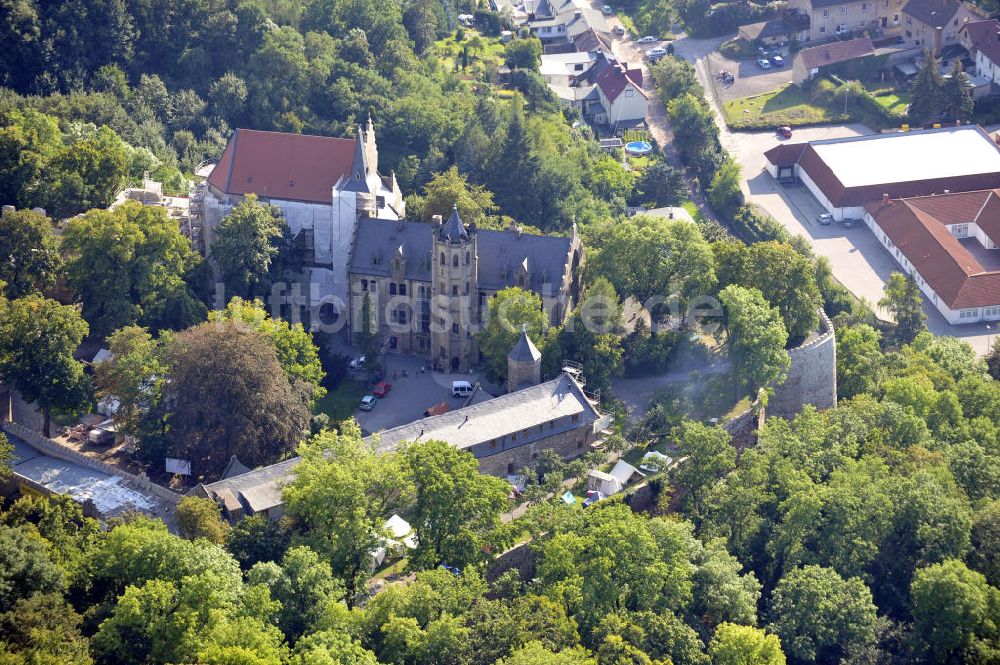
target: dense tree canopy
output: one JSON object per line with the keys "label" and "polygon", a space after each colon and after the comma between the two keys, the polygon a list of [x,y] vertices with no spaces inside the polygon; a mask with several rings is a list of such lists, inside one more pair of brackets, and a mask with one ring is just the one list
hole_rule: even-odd
{"label": "dense tree canopy", "polygon": [[163,207],[145,206],[137,202],[127,202],[112,211],[94,210],[70,221],[64,235],[63,246],[66,253],[67,278],[83,307],[83,314],[96,334],[107,335],[119,328],[136,324],[158,329],[180,329],[203,320],[206,312],[204,304],[197,299],[188,281],[201,259],[191,248],[190,243],[181,233],[176,220],[170,219]]}

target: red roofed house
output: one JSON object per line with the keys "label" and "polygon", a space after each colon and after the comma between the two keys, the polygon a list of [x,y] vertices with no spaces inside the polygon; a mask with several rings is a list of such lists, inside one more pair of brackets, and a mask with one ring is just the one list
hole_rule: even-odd
{"label": "red roofed house", "polygon": [[823,68],[873,55],[876,51],[870,37],[862,37],[843,41],[837,41],[800,50],[793,60],[793,83],[801,85],[820,73]]}
{"label": "red roofed house", "polygon": [[1000,189],[896,199],[885,198],[865,205],[864,221],[907,274],[912,276],[925,294],[950,324],[958,324],[1000,320]]}
{"label": "red roofed house", "polygon": [[359,218],[398,220],[405,217],[405,203],[393,173],[382,177],[378,172],[378,153],[373,125],[370,117],[366,129],[359,127],[357,137],[349,139],[241,129],[234,131],[220,159],[207,179],[204,204],[204,228],[206,247],[211,247],[215,227],[249,193],[279,208],[294,235],[301,238],[307,253],[304,281],[314,293],[288,294],[288,303],[304,307],[330,303],[336,313],[342,312],[348,300],[347,268]]}
{"label": "red roofed house", "polygon": [[640,68],[628,69],[626,64],[613,61],[597,75],[596,80],[599,97],[606,116],[606,124],[614,127],[620,124],[631,124],[645,118],[650,95],[643,90],[643,76]]}

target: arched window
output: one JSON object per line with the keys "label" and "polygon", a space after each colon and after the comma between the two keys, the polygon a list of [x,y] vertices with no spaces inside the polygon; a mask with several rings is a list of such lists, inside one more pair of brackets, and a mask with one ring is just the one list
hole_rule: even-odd
{"label": "arched window", "polygon": [[443,266],[447,265],[446,264],[446,257],[444,253],[445,252],[441,252],[440,257],[440,264]]}
{"label": "arched window", "polygon": [[453,259],[452,263],[453,267],[459,267],[459,258],[457,254],[453,255]]}
{"label": "arched window", "polygon": [[471,261],[471,256],[470,252],[467,251],[465,255],[465,264],[466,266],[470,265]]}

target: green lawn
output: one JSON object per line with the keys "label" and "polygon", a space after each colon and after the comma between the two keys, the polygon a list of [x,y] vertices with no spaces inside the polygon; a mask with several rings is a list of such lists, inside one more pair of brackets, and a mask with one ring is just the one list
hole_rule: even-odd
{"label": "green lawn", "polygon": [[817,103],[795,85],[789,85],[766,94],[726,101],[724,105],[724,114],[728,125],[733,129],[752,128],[787,125],[792,126],[838,122],[845,120],[842,110],[835,105],[831,107]]}
{"label": "green lawn", "polygon": [[346,377],[335,389],[329,392],[316,404],[315,412],[328,415],[332,422],[340,422],[352,416],[361,398],[368,390],[366,384]]}

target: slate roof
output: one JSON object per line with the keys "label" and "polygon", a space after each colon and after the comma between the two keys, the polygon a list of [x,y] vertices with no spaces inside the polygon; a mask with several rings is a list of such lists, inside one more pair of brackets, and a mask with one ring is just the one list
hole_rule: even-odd
{"label": "slate roof", "polygon": [[[478,285],[483,290],[500,290],[517,283],[518,269],[527,258],[529,268],[530,288],[539,292],[544,283],[559,285],[571,259],[572,239],[568,237],[535,235],[511,230],[496,231],[479,229],[476,233],[478,238]],[[431,256],[434,225],[420,222],[400,222],[366,218],[359,221],[350,268],[351,274],[391,275],[390,259],[401,247],[405,263],[405,279],[431,282]]]}
{"label": "slate roof", "polygon": [[469,235],[459,215],[457,208],[457,204],[454,204],[452,211],[448,219],[442,226],[439,236],[440,240],[445,240],[455,244],[468,240]]}
{"label": "slate roof", "polygon": [[522,331],[517,341],[508,354],[508,359],[520,362],[533,362],[541,358],[541,353],[533,343],[530,338],[527,332],[526,327],[522,327]]}
{"label": "slate roof", "polygon": [[995,64],[1000,65],[1000,21],[993,19],[971,22],[962,27],[968,33],[973,49],[979,51],[989,60]]}
{"label": "slate roof", "polygon": [[[380,451],[393,450],[404,442],[442,440],[461,449],[467,448],[525,430],[533,430],[515,440],[518,446],[535,440],[580,427],[599,419],[600,415],[590,403],[580,387],[570,376],[564,373],[554,380],[526,388],[477,404],[436,416],[429,417],[377,433]],[[576,422],[560,422],[559,427],[538,432],[538,425],[575,415],[579,416]]]}
{"label": "slate roof", "polygon": [[931,27],[944,27],[952,18],[961,6],[959,0],[910,0],[903,8],[903,13]]}
{"label": "slate roof", "polygon": [[769,38],[789,35],[795,30],[790,26],[781,18],[774,18],[770,20],[739,26],[740,33],[745,34],[751,41],[759,39]]}
{"label": "slate roof", "polygon": [[886,234],[943,302],[954,310],[996,305],[1000,304],[1000,271],[987,271],[968,249],[948,230],[948,225],[974,222],[996,243],[1000,238],[1000,190],[982,191],[909,198],[869,203],[865,208],[879,227]]}
{"label": "slate roof", "polygon": [[801,50],[795,57],[800,58],[807,69],[813,69],[848,61],[858,58],[875,54],[875,48],[869,36],[849,40],[834,42]]}
{"label": "slate roof", "polygon": [[242,507],[253,513],[261,512],[282,505],[281,488],[283,483],[290,479],[293,470],[300,460],[299,456],[284,461],[212,483],[203,485],[201,489],[211,497],[217,497],[225,502],[229,511]]}
{"label": "slate roof", "polygon": [[209,184],[224,192],[235,195],[256,194],[262,197],[317,203],[331,204],[333,187],[341,177],[350,174],[357,141],[350,139],[242,129],[235,129],[219,161],[208,178]]}

